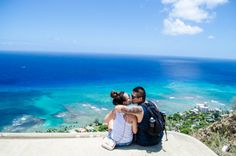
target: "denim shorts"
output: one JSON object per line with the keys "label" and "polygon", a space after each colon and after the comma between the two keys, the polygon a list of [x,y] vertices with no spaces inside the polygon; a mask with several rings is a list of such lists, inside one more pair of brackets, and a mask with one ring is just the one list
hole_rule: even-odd
{"label": "denim shorts", "polygon": [[[115,147],[122,147],[131,145],[132,141],[125,143],[117,143]],[[112,139],[113,140],[111,137],[111,132],[108,133],[108,138]]]}

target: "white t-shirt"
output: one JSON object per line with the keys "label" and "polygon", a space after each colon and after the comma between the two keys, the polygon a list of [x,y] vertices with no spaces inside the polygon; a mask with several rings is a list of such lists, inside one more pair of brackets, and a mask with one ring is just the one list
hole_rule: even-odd
{"label": "white t-shirt", "polygon": [[124,113],[117,112],[116,115],[114,122],[113,120],[113,125],[111,133],[111,138],[117,143],[127,143],[132,141],[133,137],[132,128],[131,124],[127,123],[124,118],[124,116],[123,118]]}
{"label": "white t-shirt", "polygon": [[[117,142],[115,143],[128,143],[132,141],[133,137],[132,126],[131,124],[126,122],[123,116],[124,116],[124,113],[118,112],[117,111],[116,116],[113,122],[113,125],[111,133],[111,138],[115,141]],[[131,104],[127,106],[130,108],[133,106],[135,106],[135,104]]]}

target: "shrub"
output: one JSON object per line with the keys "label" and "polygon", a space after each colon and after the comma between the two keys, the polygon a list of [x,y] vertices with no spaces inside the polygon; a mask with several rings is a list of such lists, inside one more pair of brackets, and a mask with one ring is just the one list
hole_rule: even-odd
{"label": "shrub", "polygon": [[180,131],[181,133],[190,134],[191,130],[189,128],[183,127],[184,128],[180,128]]}
{"label": "shrub", "polygon": [[182,119],[182,117],[179,113],[175,113],[174,115],[173,113],[173,120],[174,120],[178,121]]}
{"label": "shrub", "polygon": [[106,125],[99,125],[98,130],[99,131],[101,132],[106,131],[108,130],[108,126]]}

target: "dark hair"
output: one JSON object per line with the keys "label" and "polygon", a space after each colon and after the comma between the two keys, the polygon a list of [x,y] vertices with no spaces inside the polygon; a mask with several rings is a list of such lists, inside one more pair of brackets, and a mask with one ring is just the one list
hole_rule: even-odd
{"label": "dark hair", "polygon": [[141,102],[145,102],[146,98],[146,93],[144,88],[140,86],[136,87],[133,89],[133,92],[135,92],[137,96],[138,97],[142,97],[143,101]]}
{"label": "dark hair", "polygon": [[114,105],[123,104],[123,102],[125,102],[127,100],[125,96],[124,97],[124,92],[118,92],[112,91],[110,95],[113,99],[113,103]]}
{"label": "dark hair", "polygon": [[111,91],[110,96],[113,98],[117,97],[119,93],[115,91]]}

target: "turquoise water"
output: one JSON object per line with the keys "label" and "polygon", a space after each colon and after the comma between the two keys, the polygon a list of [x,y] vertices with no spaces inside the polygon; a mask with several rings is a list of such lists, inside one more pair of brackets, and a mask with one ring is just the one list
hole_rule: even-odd
{"label": "turquoise water", "polygon": [[143,86],[146,90],[148,99],[156,101],[160,109],[168,114],[176,112],[182,112],[194,107],[198,103],[205,103],[211,108],[219,108],[225,110],[231,109],[234,100],[236,101],[236,61],[195,59],[187,58],[156,58],[111,56],[101,57],[87,56],[69,57],[14,55],[0,55],[0,114],[2,118],[0,121],[0,130],[6,132],[20,132],[43,131],[49,128],[74,125],[80,127],[95,121],[95,119],[102,121],[104,117],[113,107],[110,96],[110,90],[124,91],[131,93],[133,88],[137,86]]}
{"label": "turquoise water", "polygon": [[[17,118],[13,119],[13,123],[8,125],[3,128],[3,131],[27,131],[44,130],[48,128],[56,127],[66,125],[76,124],[78,126],[83,126],[92,122],[96,119],[102,120],[106,114],[113,108],[109,95],[111,90],[114,89],[119,91],[123,90],[127,92],[131,93],[133,87],[139,85],[136,83],[122,83],[118,84],[98,85],[73,86],[62,88],[38,88],[37,90],[45,93],[26,102],[24,102],[36,107],[38,109],[44,112],[30,116],[23,114]],[[165,83],[151,82],[140,84],[146,88],[148,98],[156,101],[161,110],[167,112],[168,114],[176,112],[182,112],[193,107],[198,103],[205,103],[211,108],[230,109],[232,101],[236,94],[236,86],[216,85],[205,83],[195,83],[173,82]],[[44,122],[36,121],[32,123],[31,119],[35,121],[34,116],[40,119],[44,119]],[[26,125],[22,124],[27,116],[29,118]],[[20,129],[18,125],[22,125],[27,127]]]}

